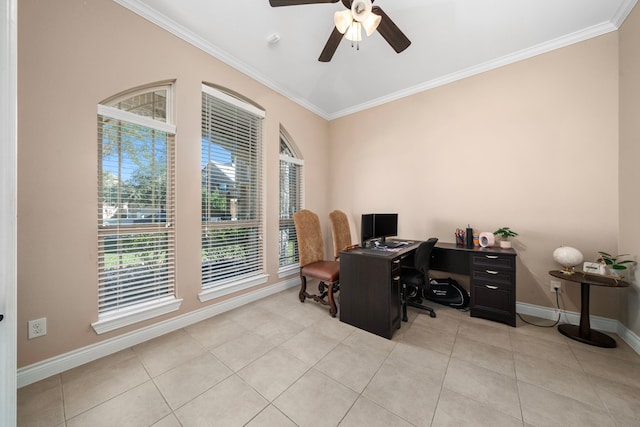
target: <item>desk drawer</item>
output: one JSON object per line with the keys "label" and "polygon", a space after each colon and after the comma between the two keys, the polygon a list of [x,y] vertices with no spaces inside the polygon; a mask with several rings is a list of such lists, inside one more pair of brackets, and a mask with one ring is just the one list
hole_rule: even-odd
{"label": "desk drawer", "polygon": [[515,279],[513,271],[508,271],[488,268],[481,270],[474,269],[472,272],[471,279],[472,283],[480,284],[485,283],[504,285],[508,285],[512,288],[514,287]]}
{"label": "desk drawer", "polygon": [[506,255],[494,254],[473,254],[472,258],[472,262],[473,268],[484,268],[496,270],[515,270],[515,257]]}
{"label": "desk drawer", "polygon": [[480,317],[505,323],[515,327],[515,294],[514,290],[504,286],[485,284],[483,285],[477,284],[472,286],[471,297],[471,306],[470,315],[473,317]]}

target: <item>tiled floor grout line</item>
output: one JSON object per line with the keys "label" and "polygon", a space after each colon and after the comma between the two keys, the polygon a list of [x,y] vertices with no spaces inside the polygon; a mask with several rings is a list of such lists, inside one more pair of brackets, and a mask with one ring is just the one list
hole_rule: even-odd
{"label": "tiled floor grout line", "polygon": [[[359,329],[345,329],[342,325],[326,324],[326,319],[321,318],[315,311],[295,310],[290,313],[299,313],[300,316],[311,316],[302,324],[302,317],[299,324],[301,329],[292,335],[289,334],[295,330],[289,330],[289,327],[280,327],[279,324],[284,322],[296,322],[292,316],[282,316],[279,307],[287,307],[288,301],[284,299],[275,299],[267,305],[259,307],[261,312],[242,319],[244,323],[238,325],[249,325],[264,318],[263,315],[276,316],[273,327],[267,328],[264,334],[256,334],[265,339],[265,345],[259,347],[261,355],[253,357],[251,353],[218,352],[224,359],[221,359],[213,351],[220,346],[226,345],[241,336],[233,337],[226,332],[225,336],[229,336],[225,341],[218,342],[220,336],[214,328],[211,333],[204,329],[196,330],[193,336],[186,327],[178,331],[186,335],[190,340],[186,341],[184,336],[179,336],[180,341],[159,341],[158,347],[153,344],[149,347],[136,349],[134,346],[130,349],[136,360],[136,365],[140,365],[148,379],[132,386],[131,382],[121,383],[127,385],[127,390],[113,389],[113,381],[105,382],[105,384],[110,390],[117,390],[117,394],[97,393],[96,396],[109,396],[106,400],[97,403],[90,399],[76,400],[70,403],[67,400],[67,396],[72,398],[78,394],[78,384],[75,381],[83,381],[83,376],[93,381],[93,378],[104,379],[117,365],[120,372],[123,372],[120,364],[123,364],[126,358],[114,359],[118,364],[111,365],[114,362],[109,359],[106,364],[97,364],[95,368],[81,370],[68,377],[73,382],[72,388],[68,390],[69,396],[65,394],[64,374],[56,375],[58,398],[62,409],[62,423],[59,426],[68,426],[72,420],[145,384],[148,390],[152,388],[146,382],[151,381],[155,391],[154,393],[158,393],[169,412],[154,423],[171,416],[174,424],[183,425],[186,420],[178,418],[177,412],[224,382],[234,377],[266,401],[266,405],[256,413],[242,412],[251,417],[244,425],[251,424],[265,412],[261,420],[264,421],[264,417],[274,417],[277,412],[284,422],[285,418],[294,425],[300,425],[293,420],[300,417],[299,411],[286,413],[273,403],[286,393],[312,370],[356,393],[356,397],[343,414],[341,415],[336,425],[345,422],[352,412],[354,414],[358,412],[360,417],[363,415],[362,409],[367,407],[356,404],[360,399],[368,399],[367,405],[375,405],[377,407],[374,411],[376,413],[378,408],[413,426],[419,419],[415,406],[407,406],[414,402],[404,402],[406,408],[413,408],[408,412],[391,399],[371,400],[365,397],[365,391],[370,387],[374,390],[373,381],[387,363],[399,363],[403,366],[410,360],[405,357],[414,355],[413,351],[424,349],[434,351],[443,356],[437,364],[437,370],[433,370],[433,373],[442,372],[439,383],[439,390],[435,390],[429,394],[429,408],[433,402],[433,411],[429,414],[431,420],[424,418],[426,425],[433,426],[435,422],[444,420],[438,416],[440,409],[445,417],[452,416],[454,407],[451,404],[461,399],[470,399],[466,391],[460,395],[461,385],[464,386],[464,377],[452,377],[450,385],[445,391],[448,375],[454,375],[450,372],[455,365],[452,365],[455,352],[457,360],[466,364],[477,365],[488,372],[502,376],[511,377],[510,370],[506,369],[508,366],[504,364],[498,365],[491,361],[493,357],[489,345],[506,351],[508,342],[509,354],[505,353],[497,361],[504,360],[506,364],[510,358],[515,382],[515,392],[517,393],[517,400],[514,395],[509,406],[496,406],[492,410],[515,419],[517,401],[521,426],[540,427],[541,418],[538,412],[530,412],[531,420],[525,420],[525,411],[531,407],[532,399],[540,394],[540,396],[555,394],[581,405],[587,405],[596,411],[600,421],[607,419],[615,425],[620,423],[620,417],[638,419],[637,412],[626,409],[621,413],[615,409],[621,403],[615,402],[612,407],[612,398],[602,394],[608,392],[609,383],[629,384],[629,377],[623,377],[625,371],[622,370],[627,362],[632,364],[633,372],[640,372],[640,358],[633,358],[625,347],[619,352],[604,353],[601,349],[592,348],[580,343],[577,344],[569,341],[568,339],[558,338],[558,333],[537,332],[541,325],[530,324],[534,327],[513,329],[504,328],[502,324],[485,323],[481,320],[478,322],[450,311],[446,314],[446,309],[442,309],[444,318],[439,325],[431,329],[426,320],[415,314],[410,316],[410,322],[402,323],[403,329],[396,331],[392,346],[381,342],[379,347],[376,340],[376,337],[372,341],[368,335],[360,335],[362,332]],[[269,391],[253,379],[253,372],[247,371],[248,376],[239,372],[257,362],[272,352],[281,351],[306,364],[305,360],[314,361],[290,383],[282,382],[280,384],[285,388],[270,400],[267,396],[275,394]],[[190,363],[194,360],[206,354],[212,358],[207,363],[213,363],[214,358],[217,366],[223,367],[230,372],[222,377],[222,370],[210,379],[215,378],[215,384],[202,383],[207,387],[201,392],[199,387],[195,396],[190,393],[184,396],[189,400],[172,409],[170,401],[179,402],[183,400],[175,398],[175,393],[166,394],[160,390],[167,389],[167,385],[172,386],[172,381],[176,381],[170,378],[160,381],[161,377]],[[335,353],[331,359],[325,359],[341,345],[350,346],[347,354],[351,354],[356,348],[365,352],[371,346],[374,352],[384,350],[386,353],[377,366],[368,362],[366,373],[372,372],[368,378],[358,374],[358,376],[348,376],[343,379],[341,372],[344,372],[343,368],[334,370],[329,365],[330,362],[335,362],[341,353]],[[548,383],[549,388],[539,381],[538,370],[545,364],[556,364],[555,368],[543,369],[541,372],[545,376],[561,371],[559,369],[566,365],[568,368],[575,372],[576,377],[573,377],[573,372],[565,372],[573,389],[560,382]],[[291,353],[292,346],[282,347],[288,342],[304,333],[310,334],[299,342],[311,342],[317,332],[327,338],[343,337],[335,341],[332,340],[327,342],[322,338],[323,345],[304,348],[304,352]],[[182,347],[190,342],[196,342],[202,353],[200,355],[193,355],[189,351],[178,351],[176,355],[183,355],[179,359],[171,352],[168,359],[157,358],[156,352],[165,346],[178,345],[179,342]],[[479,356],[469,356],[469,353],[458,353],[476,348],[476,344],[467,344],[464,346],[462,340],[478,337],[477,342],[484,345],[478,348],[483,349]],[[531,343],[530,340],[542,340],[538,342],[548,342],[541,347],[550,349],[553,342],[562,343],[562,349],[557,346],[548,356],[535,349],[535,345],[538,341]],[[435,340],[442,336],[444,339],[432,348],[422,341],[423,333],[433,334]],[[83,403],[91,403],[91,407],[84,409],[67,420],[68,408],[83,408]],[[594,367],[610,366],[613,377],[609,378],[606,370],[593,372]],[[243,364],[239,369],[233,369],[223,361],[227,360],[237,366],[242,364],[238,362],[250,359],[252,360]],[[457,322],[455,330],[446,324],[448,315]],[[487,405],[486,399],[471,398],[476,404]],[[141,380],[144,376],[139,367],[135,381]],[[400,359],[390,360],[394,351],[398,350]],[[574,387],[581,384],[587,385],[591,390],[584,388],[580,391]],[[379,356],[367,356],[367,360],[376,362]],[[237,355],[242,359],[229,359],[229,354]],[[401,345],[411,346],[410,352],[407,353],[407,349],[398,347]],[[270,365],[262,363],[257,372]],[[634,400],[627,400],[621,402],[629,406]],[[218,343],[208,349],[205,343]],[[99,390],[100,384],[95,382],[91,385]],[[152,377],[150,370],[161,371]],[[393,372],[385,372],[382,376],[393,375]],[[359,392],[351,387],[360,388],[360,384],[364,384]],[[315,353],[315,349],[321,349],[324,353]],[[92,375],[96,369],[100,371],[99,375]],[[319,370],[318,367],[325,360],[324,366]],[[48,391],[51,387],[43,388],[43,393]],[[143,355],[150,365],[144,364]],[[276,360],[278,356],[272,355],[271,360]],[[328,329],[322,329],[320,326],[329,326]],[[379,387],[385,383],[381,382],[375,386]],[[403,390],[396,391],[401,394],[405,392]],[[181,415],[191,414],[183,411]],[[268,350],[263,353],[263,349],[269,347]],[[529,402],[525,405],[523,398]],[[409,375],[412,371],[409,364]],[[466,371],[472,372],[467,366]],[[480,339],[486,333],[486,338]],[[253,348],[252,346],[238,348]],[[296,374],[302,366],[296,369]],[[339,319],[332,319],[339,323]],[[199,406],[206,401],[199,402]],[[241,329],[250,329],[248,326]],[[272,391],[279,390],[280,386]],[[155,398],[158,403],[161,399]],[[483,385],[481,389],[487,390]],[[231,316],[229,319],[235,322]],[[188,358],[182,358],[189,354]],[[204,363],[202,366],[210,366]],[[341,349],[340,352],[348,350]],[[459,396],[453,398],[454,394]],[[324,333],[327,330],[332,332]],[[514,348],[517,344],[519,348]],[[171,366],[168,370],[166,366]],[[286,400],[281,401],[286,404]],[[573,407],[573,402],[569,406]]]}

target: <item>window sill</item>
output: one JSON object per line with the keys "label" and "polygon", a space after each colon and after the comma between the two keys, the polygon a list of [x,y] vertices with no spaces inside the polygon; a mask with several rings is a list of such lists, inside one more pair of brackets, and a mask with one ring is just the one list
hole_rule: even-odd
{"label": "window sill", "polygon": [[247,278],[219,284],[206,289],[199,293],[198,297],[201,303],[214,299],[239,291],[253,287],[262,284],[267,283],[269,275],[265,274],[259,274],[261,275],[252,276]]}
{"label": "window sill", "polygon": [[146,320],[178,310],[180,307],[182,300],[172,296],[158,300],[141,304],[118,311],[100,316],[98,321],[91,325],[98,335],[108,332],[127,326]]}
{"label": "window sill", "polygon": [[281,278],[289,276],[296,274],[298,274],[300,270],[300,266],[298,262],[295,264],[287,265],[280,268],[279,267],[278,274],[278,278]]}

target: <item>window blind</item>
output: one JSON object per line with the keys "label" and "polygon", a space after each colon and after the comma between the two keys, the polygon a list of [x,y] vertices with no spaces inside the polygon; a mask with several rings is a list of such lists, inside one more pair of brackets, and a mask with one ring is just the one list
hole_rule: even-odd
{"label": "window blind", "polygon": [[279,173],[280,191],[279,234],[279,266],[281,267],[298,263],[299,262],[297,238],[292,215],[302,208],[302,173],[303,161],[294,157],[293,151],[288,146],[286,141],[281,135],[280,144],[280,169]]}
{"label": "window blind", "polygon": [[[100,315],[108,314],[175,295],[175,233],[174,229],[175,159],[175,128],[164,121],[166,90],[135,96],[109,106],[99,105],[98,110],[98,210],[97,214],[98,236],[98,309]],[[159,111],[163,117],[157,117]]]}
{"label": "window blind", "polygon": [[203,86],[202,99],[202,126],[201,157],[202,191],[202,289],[209,289],[239,279],[262,273],[264,269],[263,242],[262,171],[262,124],[264,113],[249,104],[207,86]]}

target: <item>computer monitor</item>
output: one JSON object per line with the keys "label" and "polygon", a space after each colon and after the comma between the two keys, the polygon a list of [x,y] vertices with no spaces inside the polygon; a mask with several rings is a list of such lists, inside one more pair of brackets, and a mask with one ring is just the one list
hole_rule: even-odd
{"label": "computer monitor", "polygon": [[361,221],[361,241],[362,247],[366,246],[367,241],[374,239],[381,239],[381,242],[385,242],[385,237],[397,236],[398,213],[384,214],[377,213],[379,214],[362,214]]}
{"label": "computer monitor", "polygon": [[388,237],[397,236],[398,232],[398,213],[390,213],[388,214],[374,214],[374,234],[376,238],[381,238],[381,242],[385,242],[385,238]]}
{"label": "computer monitor", "polygon": [[362,214],[361,221],[361,244],[363,248],[366,247],[366,243],[375,237],[374,232],[374,214]]}

